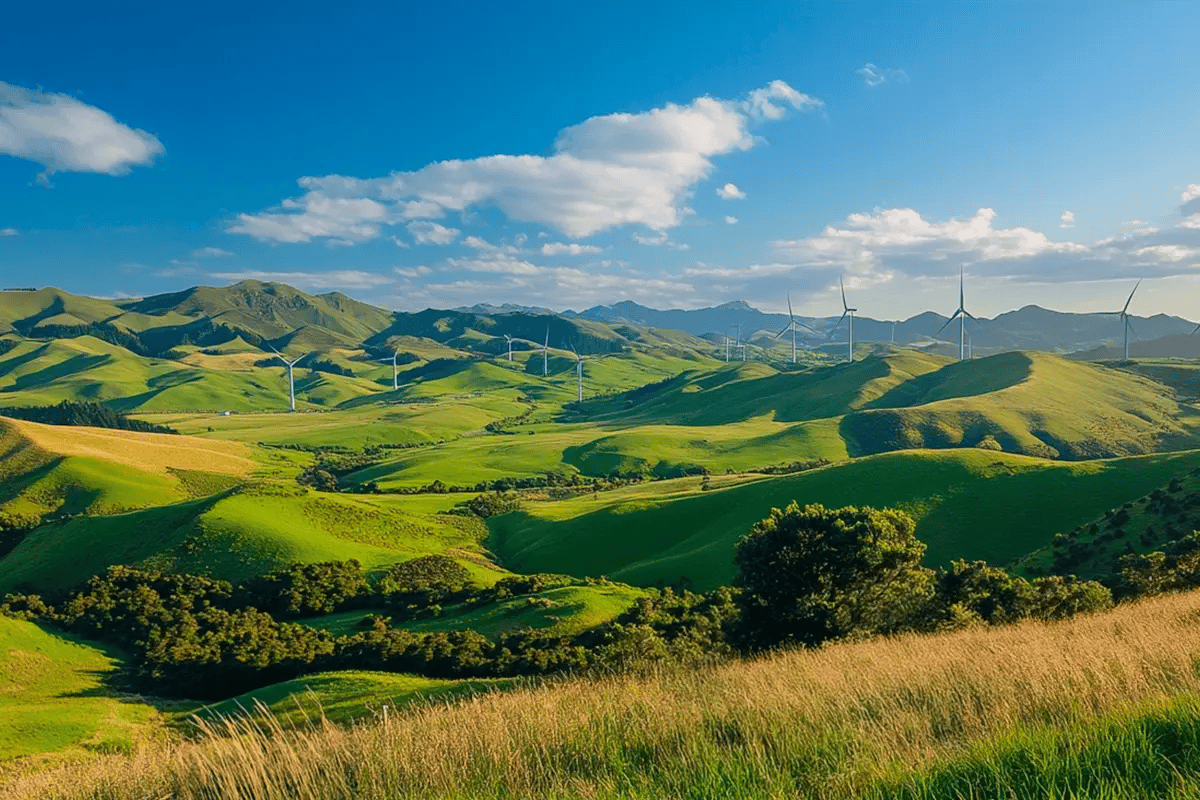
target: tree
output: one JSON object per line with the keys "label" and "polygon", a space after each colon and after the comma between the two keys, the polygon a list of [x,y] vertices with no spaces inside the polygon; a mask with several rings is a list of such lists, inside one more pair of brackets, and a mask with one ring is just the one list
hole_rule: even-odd
{"label": "tree", "polygon": [[789,643],[813,646],[832,639],[898,631],[910,626],[927,606],[932,590],[932,572],[919,565],[926,546],[914,536],[915,522],[901,510],[848,507],[831,511],[819,505],[800,507],[794,502],[784,510],[775,509],[738,542],[735,558],[738,571],[734,584],[742,589],[738,641],[744,649],[758,649]]}

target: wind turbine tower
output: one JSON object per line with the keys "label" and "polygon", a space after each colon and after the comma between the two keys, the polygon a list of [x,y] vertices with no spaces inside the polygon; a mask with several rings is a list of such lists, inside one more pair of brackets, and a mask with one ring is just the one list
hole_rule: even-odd
{"label": "wind turbine tower", "polygon": [[1132,328],[1130,315],[1127,312],[1135,292],[1143,279],[1139,279],[1129,296],[1122,310],[1116,314],[1122,319],[1124,330],[1124,360],[1129,361],[1129,334]]}
{"label": "wind turbine tower", "polygon": [[510,335],[504,333],[504,338],[506,339],[508,347],[508,360],[512,363],[512,347],[513,337]]}
{"label": "wind turbine tower", "polygon": [[839,285],[841,289],[841,296],[844,310],[842,315],[834,326],[834,330],[841,323],[842,319],[848,319],[849,363],[854,362],[853,343],[853,329],[854,313],[859,309],[849,307],[847,302],[842,279],[839,276]]}
{"label": "wind turbine tower", "polygon": [[289,381],[290,411],[295,412],[294,370],[294,366],[310,354],[306,353],[295,360],[289,361],[280,353],[271,346],[277,357],[287,365]]}
{"label": "wind turbine tower", "polygon": [[398,355],[401,348],[397,347],[394,352],[393,356],[389,359],[381,359],[381,361],[385,363],[390,361],[393,367],[393,391],[398,390]]}
{"label": "wind turbine tower", "polygon": [[794,316],[790,300],[790,294],[789,292],[787,298],[789,322],[774,338],[777,340],[790,329],[792,334],[792,364],[797,363],[797,328],[800,327],[812,333],[816,333],[812,328],[797,322]]}
{"label": "wind turbine tower", "polygon": [[580,355],[576,349],[572,345],[572,351],[575,355],[577,368],[577,388],[578,402],[582,403],[583,397],[583,393],[582,374],[584,358]]}
{"label": "wind turbine tower", "polygon": [[548,341],[550,329],[548,324],[547,326],[543,352],[543,371],[544,377],[548,376]]}
{"label": "wind turbine tower", "polygon": [[960,267],[960,301],[957,309],[939,329],[937,333],[939,334],[953,321],[957,318],[960,322],[960,361],[966,359],[966,345],[965,322],[966,318],[976,319],[970,313],[965,310],[964,280],[962,267]]}

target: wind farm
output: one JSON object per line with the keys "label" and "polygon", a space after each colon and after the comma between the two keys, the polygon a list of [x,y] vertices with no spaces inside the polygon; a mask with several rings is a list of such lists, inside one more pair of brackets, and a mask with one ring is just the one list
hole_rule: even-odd
{"label": "wind farm", "polygon": [[65,13],[17,3],[0,27],[0,400],[0,796],[14,800],[655,800],[659,798],[933,800],[1200,798],[1200,226],[1200,173],[1194,172],[1200,6],[1154,1],[1087,5],[879,3],[615,4],[383,4],[266,6],[251,0],[230,16],[159,2],[123,15],[87,3]]}

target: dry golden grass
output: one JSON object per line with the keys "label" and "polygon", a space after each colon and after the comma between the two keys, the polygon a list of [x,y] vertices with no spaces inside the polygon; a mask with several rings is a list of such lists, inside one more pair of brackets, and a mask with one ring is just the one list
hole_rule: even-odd
{"label": "dry golden grass", "polygon": [[0,425],[11,427],[41,450],[52,454],[98,458],[126,465],[143,471],[164,474],[171,469],[192,470],[234,475],[247,475],[260,465],[253,459],[252,449],[241,443],[167,434],[147,433],[75,426],[56,426],[5,418]]}
{"label": "dry golden grass", "polygon": [[878,781],[962,753],[971,743],[1028,726],[1072,727],[1111,712],[1200,689],[1200,592],[1120,606],[1112,612],[1053,624],[1036,623],[839,645],[812,652],[790,652],[704,671],[561,682],[475,697],[452,706],[428,706],[345,730],[325,723],[303,731],[266,730],[238,721],[204,727],[195,741],[55,772],[27,776],[7,787],[12,799],[174,797],[180,800],[313,800],[329,798],[470,797],[850,797]]}

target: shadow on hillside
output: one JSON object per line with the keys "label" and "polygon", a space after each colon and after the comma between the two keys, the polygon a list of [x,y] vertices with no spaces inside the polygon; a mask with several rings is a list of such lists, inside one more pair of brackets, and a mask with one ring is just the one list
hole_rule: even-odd
{"label": "shadow on hillside", "polygon": [[1022,352],[1009,352],[974,360],[955,362],[935,371],[909,379],[864,406],[869,409],[902,408],[922,405],[943,400],[984,395],[1012,387],[1027,380],[1032,372],[1032,359]]}

